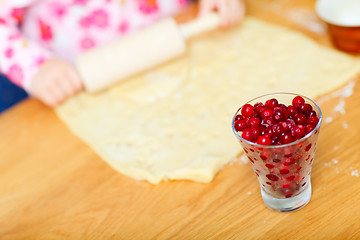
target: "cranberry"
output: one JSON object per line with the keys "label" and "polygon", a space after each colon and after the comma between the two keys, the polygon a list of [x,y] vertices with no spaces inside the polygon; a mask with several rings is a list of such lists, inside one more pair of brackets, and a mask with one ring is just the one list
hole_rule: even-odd
{"label": "cranberry", "polygon": [[249,104],[245,104],[242,108],[241,110],[241,114],[246,117],[250,117],[253,113],[254,112],[254,108],[253,106]]}
{"label": "cranberry", "polygon": [[285,175],[289,173],[290,171],[286,168],[284,169],[280,169],[280,174]]}
{"label": "cranberry", "polygon": [[234,119],[234,122],[238,120],[240,120],[244,119],[244,116],[243,116],[239,114],[237,114]]}
{"label": "cranberry", "polygon": [[261,131],[259,127],[253,127],[255,128],[251,128],[252,134],[252,138],[257,140],[261,134]]}
{"label": "cranberry", "polygon": [[290,181],[294,180],[295,176],[293,175],[292,175],[285,178],[289,181]]}
{"label": "cranberry", "polygon": [[303,125],[297,125],[292,129],[292,133],[293,137],[297,137],[300,138],[304,136],[305,134],[305,129]]}
{"label": "cranberry", "polygon": [[308,124],[311,124],[316,126],[318,124],[319,120],[319,118],[315,116],[312,116],[308,118],[307,121]]}
{"label": "cranberry", "polygon": [[[269,99],[263,103],[259,102],[253,105],[249,104],[245,104],[240,110],[240,113],[234,117],[234,128],[237,132],[241,132],[241,136],[246,140],[251,141],[260,145],[279,145],[288,144],[298,140],[314,130],[319,122],[319,118],[311,105],[305,102],[304,98],[300,96],[297,96],[292,99],[292,105],[287,106],[284,104],[278,102],[276,98]],[[278,156],[275,152],[275,158],[274,162],[278,160]],[[284,165],[289,165],[293,162],[286,162],[285,160]],[[304,149],[304,147],[297,146],[300,148]],[[265,149],[257,149],[261,151]],[[271,158],[269,155],[267,159]]]}
{"label": "cranberry", "polygon": [[307,124],[305,128],[305,132],[308,133],[309,133],[315,129],[315,125],[309,124]]}
{"label": "cranberry", "polygon": [[235,120],[234,127],[237,132],[242,131],[247,127],[247,124],[245,120],[241,119],[240,119],[236,121]]}
{"label": "cranberry", "polygon": [[304,97],[303,99],[301,96],[297,96],[295,97],[294,97],[292,101],[292,105],[297,106],[299,106],[301,103],[305,103]]}
{"label": "cranberry", "polygon": [[281,135],[284,131],[284,129],[281,124],[275,124],[271,126],[272,134],[276,136],[277,136]]}
{"label": "cranberry", "polygon": [[271,145],[272,141],[271,142],[271,137],[267,134],[264,135],[259,137],[257,141],[257,144],[262,145]]}
{"label": "cranberry", "polygon": [[263,119],[267,117],[271,117],[272,116],[274,111],[273,110],[269,108],[265,108],[261,113],[261,116]]}
{"label": "cranberry", "polygon": [[287,119],[286,122],[287,126],[285,127],[284,128],[285,131],[289,131],[296,125],[294,120],[290,119]]}
{"label": "cranberry", "polygon": [[261,135],[264,135],[266,132],[266,127],[262,125],[260,127]]}
{"label": "cranberry", "polygon": [[296,161],[294,158],[288,158],[290,159],[286,159],[284,162],[284,165],[287,166],[294,164]]}
{"label": "cranberry", "polygon": [[311,105],[307,103],[303,103],[299,104],[298,108],[301,112],[306,114],[307,113],[311,112],[313,110]]}
{"label": "cranberry", "polygon": [[249,123],[252,127],[256,127],[260,125],[261,121],[258,117],[252,117],[249,119]]}
{"label": "cranberry", "polygon": [[273,116],[274,120],[278,122],[283,121],[286,119],[284,111],[281,109],[279,110],[275,110],[273,114]]}
{"label": "cranberry", "polygon": [[313,110],[309,112],[306,114],[307,119],[308,118],[313,117],[313,116],[317,117],[317,113]]}
{"label": "cranberry", "polygon": [[276,163],[280,162],[282,160],[278,159],[273,159],[273,162]]}
{"label": "cranberry", "polygon": [[307,145],[305,149],[305,151],[309,151],[312,145],[311,143]]}
{"label": "cranberry", "polygon": [[296,113],[294,117],[295,123],[298,124],[306,124],[306,122],[307,120],[305,115],[301,113]]}
{"label": "cranberry", "polygon": [[297,108],[294,106],[291,105],[287,107],[287,112],[289,116],[294,116],[297,112]]}
{"label": "cranberry", "polygon": [[260,158],[264,161],[268,160],[267,159],[267,156],[266,156],[262,154],[261,156],[260,154]]}
{"label": "cranberry", "polygon": [[256,113],[261,114],[264,109],[265,111],[266,107],[263,105],[258,107],[257,106]]}
{"label": "cranberry", "polygon": [[267,117],[263,119],[261,124],[266,127],[268,127],[276,123],[275,120],[271,117]]}
{"label": "cranberry", "polygon": [[260,113],[261,113],[259,110],[259,108],[264,107],[264,104],[260,102],[259,102],[255,104],[254,103],[254,108],[255,112]]}
{"label": "cranberry", "polygon": [[266,176],[269,180],[274,181],[278,181],[279,179],[276,175],[272,174],[267,174]]}
{"label": "cranberry", "polygon": [[278,100],[274,98],[270,99],[265,102],[265,106],[267,106],[269,108],[273,109],[278,106]]}
{"label": "cranberry", "polygon": [[272,126],[269,126],[267,129],[266,127],[265,134],[271,135],[269,136],[273,136]]}
{"label": "cranberry", "polygon": [[289,183],[285,183],[287,184],[283,184],[282,187],[282,188],[286,189],[290,188],[291,184]]}
{"label": "cranberry", "polygon": [[265,164],[266,167],[270,169],[274,168],[274,165],[272,164]]}
{"label": "cranberry", "polygon": [[281,135],[281,140],[283,144],[287,144],[292,142],[293,139],[291,134],[289,133],[285,133]]}
{"label": "cranberry", "polygon": [[253,139],[252,132],[250,128],[245,128],[247,129],[244,129],[241,136],[246,140],[251,141]]}

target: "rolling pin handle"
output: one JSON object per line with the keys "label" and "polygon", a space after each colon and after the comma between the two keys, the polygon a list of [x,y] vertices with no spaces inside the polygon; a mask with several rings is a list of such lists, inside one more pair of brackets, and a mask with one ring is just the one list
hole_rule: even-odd
{"label": "rolling pin handle", "polygon": [[219,27],[220,23],[220,18],[218,14],[214,13],[209,13],[196,19],[188,23],[182,24],[179,27],[180,31],[184,38],[184,39],[188,39],[196,35],[204,33],[215,29]]}

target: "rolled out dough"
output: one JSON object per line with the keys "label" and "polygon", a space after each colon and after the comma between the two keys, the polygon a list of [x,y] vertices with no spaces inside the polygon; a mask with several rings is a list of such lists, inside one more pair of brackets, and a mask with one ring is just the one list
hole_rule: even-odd
{"label": "rolled out dough", "polygon": [[359,60],[342,53],[320,46],[302,34],[249,17],[240,25],[229,30],[218,30],[191,40],[188,45],[187,55],[123,82],[101,93],[94,95],[83,93],[71,99],[56,109],[57,113],[73,132],[91,146],[108,164],[121,173],[136,179],[144,179],[154,184],[158,183],[163,179],[184,179],[208,183],[222,167],[237,156],[242,151],[231,129],[231,120],[238,107],[258,95],[274,92],[292,92],[305,95],[313,98],[339,87],[360,72]]}

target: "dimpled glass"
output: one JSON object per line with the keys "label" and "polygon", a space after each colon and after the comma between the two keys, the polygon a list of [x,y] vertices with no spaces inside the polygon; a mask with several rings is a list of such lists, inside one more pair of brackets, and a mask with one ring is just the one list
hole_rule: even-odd
{"label": "dimpled glass", "polygon": [[[259,181],[261,189],[261,194],[264,202],[267,207],[273,210],[281,212],[289,212],[297,210],[305,206],[310,201],[311,195],[311,184],[310,179],[311,169],[313,161],[322,118],[322,114],[318,105],[309,98],[302,96],[305,100],[305,103],[309,103],[317,114],[319,121],[314,130],[298,140],[289,144],[264,146],[243,139],[239,133],[234,129],[234,119],[240,112],[242,107],[235,113],[232,123],[232,128],[250,162],[253,169]],[[275,93],[258,97],[246,103],[253,105],[259,102],[265,103],[268,100],[274,98],[278,100],[279,104],[291,105],[293,97],[300,95],[289,93]]]}

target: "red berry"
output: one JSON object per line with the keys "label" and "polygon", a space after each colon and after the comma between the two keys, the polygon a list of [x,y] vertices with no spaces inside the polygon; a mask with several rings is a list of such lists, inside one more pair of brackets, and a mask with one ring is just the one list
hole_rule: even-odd
{"label": "red berry", "polygon": [[282,187],[283,188],[285,189],[290,188],[291,184],[289,183],[285,183],[287,184],[283,184]]}
{"label": "red berry", "polygon": [[286,122],[287,126],[285,127],[284,128],[285,131],[289,131],[296,125],[294,120],[290,119],[287,119]]}
{"label": "red berry", "polygon": [[237,114],[234,119],[234,123],[235,122],[238,120],[244,119],[244,116],[243,116],[239,114]]}
{"label": "red berry", "polygon": [[274,165],[272,164],[265,164],[266,167],[270,169],[274,168]]}
{"label": "red berry", "polygon": [[274,181],[278,181],[279,179],[276,175],[272,174],[267,174],[266,176],[269,180]]}
{"label": "red berry", "polygon": [[269,135],[265,134],[265,135],[259,137],[257,141],[257,144],[262,145],[271,145],[272,141],[271,142],[271,137]]}
{"label": "red berry", "polygon": [[298,107],[301,112],[306,114],[307,113],[311,112],[313,110],[311,105],[307,103],[300,103]]}
{"label": "red berry", "polygon": [[278,106],[278,100],[274,98],[270,99],[265,102],[265,106],[267,106],[267,107],[272,109]]}
{"label": "red berry", "polygon": [[305,103],[304,97],[303,99],[301,96],[297,96],[295,97],[294,97],[292,101],[292,105],[297,106],[301,104],[301,103]]}
{"label": "red berry", "polygon": [[289,116],[293,116],[298,112],[296,107],[291,105],[287,107],[287,112]]}
{"label": "red berry", "polygon": [[272,116],[274,111],[273,110],[269,108],[265,108],[261,113],[261,116],[263,119],[267,117],[271,117]]}
{"label": "red berry", "polygon": [[259,106],[258,106],[255,111],[257,112],[255,113],[261,114],[264,109],[265,109],[267,108],[263,105]]}
{"label": "red berry", "polygon": [[276,110],[274,111],[273,116],[274,120],[278,122],[283,121],[286,119],[286,116],[283,110],[281,108],[280,110]]}
{"label": "red berry", "polygon": [[[305,102],[304,98],[300,96],[297,96],[292,99],[292,105],[286,106],[285,104],[279,103],[277,99],[274,98],[266,100],[265,103],[258,102],[252,106],[251,104],[246,104],[240,109],[240,113],[234,117],[234,129],[238,132],[242,132],[241,135],[245,140],[251,141],[260,145],[279,145],[288,144],[300,139],[310,132],[314,130],[319,121],[317,114],[311,105]],[[285,161],[284,164],[286,165],[293,164]]]}
{"label": "red berry", "polygon": [[241,136],[246,140],[251,141],[253,139],[252,132],[250,128],[245,128],[247,129],[244,129]]}
{"label": "red berry", "polygon": [[308,124],[311,124],[316,126],[317,125],[319,120],[318,117],[314,116],[312,116],[308,118],[307,121]]}
{"label": "red berry", "polygon": [[291,134],[289,133],[283,133],[285,134],[281,135],[281,140],[283,144],[287,144],[292,142],[293,139]]}
{"label": "red berry", "polygon": [[249,124],[253,127],[258,127],[260,125],[261,121],[258,117],[251,117],[249,120]]}
{"label": "red berry", "polygon": [[284,129],[281,124],[275,124],[271,126],[272,134],[276,136],[277,136],[281,135],[284,131]]}
{"label": "red berry", "polygon": [[240,119],[234,122],[234,127],[237,132],[242,131],[247,127],[247,124],[245,120]]}
{"label": "red berry", "polygon": [[309,133],[315,129],[315,125],[309,124],[307,124],[305,128],[306,135],[308,133]]}
{"label": "red berry", "polygon": [[285,175],[289,173],[290,171],[286,168],[284,169],[280,169],[280,174]]}
{"label": "red berry", "polygon": [[271,117],[267,117],[263,119],[261,124],[266,127],[272,126],[272,125],[276,123],[275,120]]}
{"label": "red berry", "polygon": [[294,180],[295,176],[293,175],[292,175],[285,178],[289,181],[290,181]]}
{"label": "red berry", "polygon": [[296,161],[294,158],[288,158],[290,159],[286,159],[284,162],[284,165],[287,166],[294,164]]}
{"label": "red berry", "polygon": [[261,131],[259,127],[253,127],[252,129],[251,127],[252,133],[252,138],[256,140],[258,139],[261,134]]}
{"label": "red berry", "polygon": [[305,115],[301,113],[296,113],[294,117],[295,123],[298,124],[306,124],[306,122],[307,120]]}
{"label": "red berry", "polygon": [[251,115],[252,115],[254,111],[254,107],[253,106],[249,104],[245,104],[242,108],[241,110],[241,114],[246,117],[251,117]]}
{"label": "red berry", "polygon": [[304,136],[305,134],[305,129],[303,125],[297,125],[292,129],[292,133],[293,137],[297,137],[300,138]]}
{"label": "red berry", "polygon": [[317,117],[317,113],[313,110],[313,111],[308,112],[306,115],[307,118],[313,117],[313,116]]}
{"label": "red berry", "polygon": [[254,105],[254,109],[257,113],[261,113],[259,112],[258,111],[259,108],[264,106],[264,104],[260,102],[259,102],[255,104]]}

